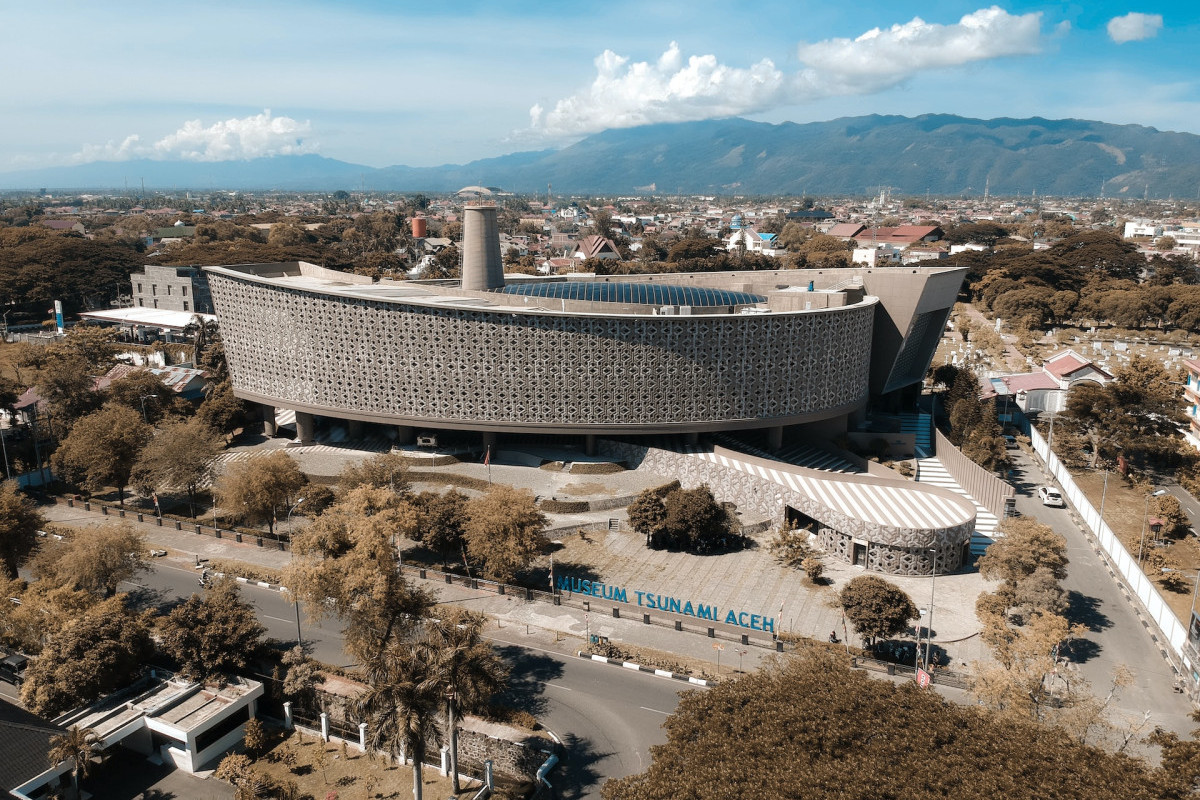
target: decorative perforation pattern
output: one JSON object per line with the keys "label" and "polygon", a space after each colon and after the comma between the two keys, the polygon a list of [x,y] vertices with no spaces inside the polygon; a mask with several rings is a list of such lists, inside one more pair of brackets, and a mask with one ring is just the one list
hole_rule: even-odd
{"label": "decorative perforation pattern", "polygon": [[274,399],[284,408],[293,403],[411,419],[559,425],[648,425],[795,417],[866,401],[874,305],[870,304],[810,314],[622,317],[516,314],[466,308],[432,307],[341,297],[210,274],[210,281],[234,384],[239,390]]}

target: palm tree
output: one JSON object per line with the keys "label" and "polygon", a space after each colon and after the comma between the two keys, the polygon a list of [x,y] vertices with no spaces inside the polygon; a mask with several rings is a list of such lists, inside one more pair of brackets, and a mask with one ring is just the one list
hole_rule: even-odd
{"label": "palm tree", "polygon": [[482,615],[468,611],[453,611],[433,622],[428,631],[428,640],[437,653],[436,673],[440,686],[445,690],[446,702],[447,730],[450,742],[450,769],[455,793],[460,792],[457,751],[458,747],[457,725],[460,711],[477,711],[485,707],[492,696],[503,688],[507,678],[508,669],[481,635],[485,619]]}
{"label": "palm tree", "polygon": [[370,689],[358,700],[358,711],[368,725],[370,747],[387,753],[393,757],[410,756],[413,761],[413,792],[415,800],[422,800],[422,768],[429,740],[440,736],[436,720],[441,697],[437,671],[437,655],[426,643],[395,643],[365,665]]}
{"label": "palm tree", "polygon": [[87,778],[91,767],[91,758],[101,751],[97,734],[93,729],[73,726],[63,734],[51,737],[48,756],[52,763],[57,764],[72,758],[75,766],[72,772],[75,794],[79,796],[79,780]]}

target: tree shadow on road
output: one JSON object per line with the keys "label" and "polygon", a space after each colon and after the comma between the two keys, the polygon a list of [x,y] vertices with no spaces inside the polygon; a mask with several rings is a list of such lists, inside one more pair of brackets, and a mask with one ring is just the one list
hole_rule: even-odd
{"label": "tree shadow on road", "polygon": [[1075,590],[1070,590],[1067,594],[1067,607],[1064,615],[1071,624],[1082,624],[1092,633],[1100,632],[1112,626],[1112,622],[1104,613],[1100,611],[1101,601],[1097,598],[1086,596]]}
{"label": "tree shadow on road", "polygon": [[563,667],[561,663],[545,655],[516,646],[500,646],[495,648],[499,655],[511,668],[508,688],[495,699],[499,704],[525,710],[536,716],[542,716],[546,711],[546,701],[544,695],[544,683],[562,677]]}
{"label": "tree shadow on road", "polygon": [[591,740],[568,734],[563,737],[564,756],[559,768],[548,777],[554,788],[552,796],[561,800],[573,800],[584,797],[599,796],[598,788],[607,778],[601,775],[597,767],[599,761],[613,754],[598,752]]}

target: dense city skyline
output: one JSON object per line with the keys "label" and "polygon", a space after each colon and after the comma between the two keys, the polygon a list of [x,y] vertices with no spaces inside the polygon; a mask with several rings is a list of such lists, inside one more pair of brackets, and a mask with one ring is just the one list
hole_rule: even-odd
{"label": "dense city skyline", "polygon": [[36,65],[32,80],[8,83],[2,95],[10,123],[0,135],[0,171],[101,160],[144,158],[214,161],[308,152],[363,164],[425,166],[558,146],[606,128],[733,116],[803,122],[864,113],[949,113],[980,117],[1076,117],[1196,132],[1198,92],[1184,43],[1196,33],[1197,22],[1167,9],[1103,2],[1075,8],[1035,3],[886,5],[698,4],[682,15],[672,4],[617,2],[585,7],[468,3],[441,10],[371,2],[211,5],[203,15],[185,7],[129,3],[116,7],[79,4],[13,9],[0,38],[13,63]]}

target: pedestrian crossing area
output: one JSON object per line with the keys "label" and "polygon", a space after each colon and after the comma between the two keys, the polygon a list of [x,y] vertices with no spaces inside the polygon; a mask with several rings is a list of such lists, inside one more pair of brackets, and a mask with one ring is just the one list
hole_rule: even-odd
{"label": "pedestrian crossing area", "polygon": [[1000,519],[981,505],[960,486],[936,457],[918,458],[918,481],[950,490],[968,499],[976,508],[976,523],[970,545],[970,552],[974,555],[981,555],[998,535]]}

